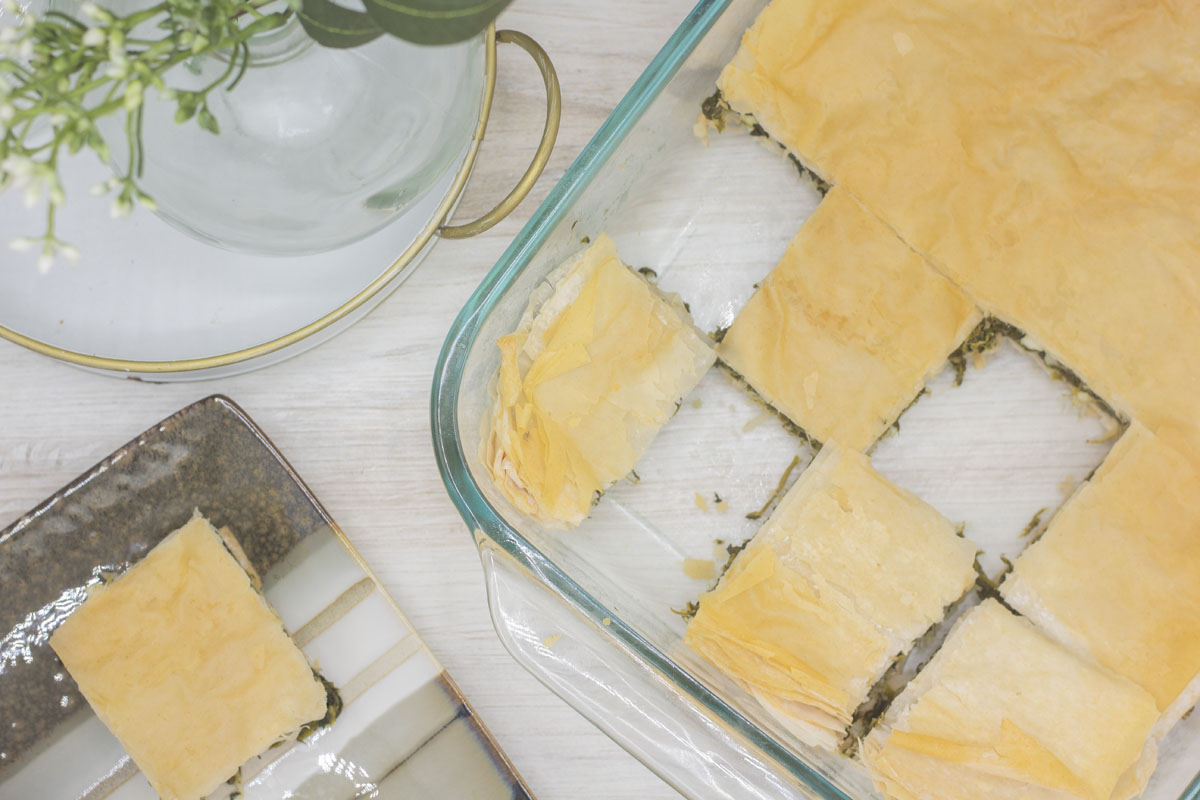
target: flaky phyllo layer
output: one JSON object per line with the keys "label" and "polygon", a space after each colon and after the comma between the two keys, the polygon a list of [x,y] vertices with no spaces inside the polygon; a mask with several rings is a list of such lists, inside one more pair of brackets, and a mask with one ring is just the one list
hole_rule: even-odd
{"label": "flaky phyllo layer", "polygon": [[834,187],[795,236],[784,255],[737,316],[718,348],[719,356],[773,406],[818,441],[833,439],[848,447],[861,450],[872,444],[896,419],[981,319],[975,304],[845,191]]}
{"label": "flaky phyllo layer", "polygon": [[707,338],[696,330],[680,300],[662,296],[621,261],[611,238],[601,234],[589,248],[560,267],[533,298],[517,330],[498,339],[501,361],[494,402],[482,450],[483,459],[501,493],[521,511],[548,526],[575,527],[587,516],[597,495],[632,470],[657,433],[716,359]]}
{"label": "flaky phyllo layer", "polygon": [[1043,536],[1022,554],[1002,588],[1005,601],[1057,639],[1143,687],[1154,697],[1162,715],[1158,732],[1163,733],[1195,704],[1200,663],[1200,470],[1138,422],[1133,424],[1115,445],[1100,468],[1055,515]]}
{"label": "flaky phyllo layer", "polygon": [[938,654],[896,700],[883,722],[864,742],[863,755],[881,789],[897,800],[955,800],[984,797],[993,800],[1126,800],[1140,792],[1155,765],[1155,744],[1148,736],[1159,715],[1153,698],[1136,684],[1061,646],[990,598],[959,621]]}
{"label": "flaky phyllo layer", "polygon": [[197,513],[190,522],[167,537],[113,583],[92,587],[86,600],[51,636],[50,643],[98,717],[116,737],[163,800],[194,800],[209,795],[245,762],[304,725],[325,717],[327,692],[273,610],[208,521]]}
{"label": "flaky phyllo layer", "polygon": [[[906,693],[910,703],[863,749],[878,784],[892,798],[1118,798],[1138,794],[1152,769],[1154,743],[1200,695],[1198,569],[1200,422],[1200,123],[1200,4],[1178,2],[953,0],[774,0],[760,15],[718,81],[722,96],[733,111],[754,122],[840,192],[852,197],[987,314],[1026,332],[1026,340],[1072,371],[1132,425],[1096,476],[1056,515],[1043,539],[1021,557],[1002,589],[1005,599],[1037,627],[1037,638],[1024,620],[1001,624],[999,607],[975,613],[953,656],[944,650]],[[999,641],[981,658],[983,644],[962,644],[989,619]],[[1055,671],[1097,689],[1090,697],[1076,697]],[[1043,660],[1041,670],[1003,654],[1022,647]],[[791,394],[815,408],[819,397],[794,379]]]}
{"label": "flaky phyllo layer", "polygon": [[1200,4],[1165,0],[1069,0],[1052,4],[1033,0],[774,0],[760,15],[718,81],[724,98],[734,111],[753,119],[806,165],[858,200],[987,312],[1017,326],[1075,372],[1116,410],[1140,421],[1200,462],[1200,126]]}
{"label": "flaky phyllo layer", "polygon": [[954,526],[933,508],[880,476],[862,454],[828,442],[714,590],[700,597],[699,610],[687,628],[685,642],[749,692],[787,729],[806,743],[834,750],[842,738],[855,712],[895,658],[910,648],[974,582],[975,546],[956,534]]}

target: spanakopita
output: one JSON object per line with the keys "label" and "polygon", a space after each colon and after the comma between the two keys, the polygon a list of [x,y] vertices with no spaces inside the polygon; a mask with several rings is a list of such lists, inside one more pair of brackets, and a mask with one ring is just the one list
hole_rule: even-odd
{"label": "spanakopita", "polygon": [[100,720],[110,729],[163,800],[199,800],[230,778],[243,763],[307,723],[323,719],[327,709],[327,692],[277,616],[207,520],[199,515],[167,537],[113,583],[92,587],[87,598],[51,636],[50,643]]}
{"label": "spanakopita", "polygon": [[599,493],[630,472],[660,429],[716,359],[708,339],[695,328],[680,300],[660,294],[621,261],[611,237],[602,234],[584,251],[557,269],[533,297],[516,331],[498,339],[502,363],[481,455],[497,487],[516,508],[545,524],[560,527],[575,526],[586,517]]}
{"label": "spanakopita", "polygon": [[981,318],[973,303],[844,190],[833,188],[787,248],[782,259],[742,309],[717,349],[720,357],[770,403],[818,441],[832,440],[861,451],[873,443],[911,402]]}
{"label": "spanakopita", "polygon": [[1155,764],[1156,750],[1149,733],[1158,715],[1153,698],[1137,685],[1062,647],[990,598],[957,623],[939,652],[893,703],[882,722],[863,742],[863,757],[879,789],[895,800],[961,800],[968,797],[995,800],[1126,800],[1141,791]]}
{"label": "spanakopita", "polygon": [[714,590],[700,597],[698,611],[687,627],[685,642],[753,695],[784,726],[806,743],[834,750],[871,689],[895,659],[942,617],[944,610],[974,583],[975,546],[956,534],[955,527],[936,510],[875,472],[865,455],[829,441],[797,481],[753,540],[737,557]]}

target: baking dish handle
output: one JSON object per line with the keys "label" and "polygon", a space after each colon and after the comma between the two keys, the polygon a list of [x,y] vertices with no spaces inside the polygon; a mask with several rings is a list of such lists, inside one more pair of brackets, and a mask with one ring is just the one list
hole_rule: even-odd
{"label": "baking dish handle", "polygon": [[518,662],[567,703],[683,795],[696,800],[780,800],[820,797],[803,789],[777,769],[754,756],[724,728],[623,647],[615,639],[540,582],[486,536],[478,531],[476,535],[484,568],[493,624],[505,647]]}
{"label": "baking dish handle", "polygon": [[491,210],[476,220],[458,225],[442,225],[437,232],[441,237],[451,239],[469,238],[489,229],[509,215],[527,196],[545,168],[554,146],[559,128],[561,113],[561,95],[556,71],[547,53],[535,40],[523,33],[511,30],[501,30],[496,33],[496,42],[501,43],[512,43],[526,51],[533,59],[541,72],[545,85],[547,97],[546,118],[542,137],[531,163],[512,191]]}

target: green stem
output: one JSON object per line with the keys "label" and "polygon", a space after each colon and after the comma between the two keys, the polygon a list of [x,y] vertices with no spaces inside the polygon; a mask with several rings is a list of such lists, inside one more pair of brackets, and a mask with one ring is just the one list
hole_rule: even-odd
{"label": "green stem", "polygon": [[132,180],[135,173],[136,161],[136,148],[135,116],[134,112],[126,111],[126,134],[129,146],[128,163],[127,172],[128,180]]}
{"label": "green stem", "polygon": [[46,237],[47,241],[55,241],[55,228],[57,207],[53,203],[49,203],[47,213],[47,226]]}
{"label": "green stem", "polygon": [[77,30],[83,31],[87,31],[87,26],[82,23],[77,19],[73,17],[56,10],[50,10],[45,13],[42,19],[49,18],[59,19]]}
{"label": "green stem", "polygon": [[169,4],[164,2],[139,12],[130,15],[122,19],[122,29],[131,31],[140,24],[151,20],[163,12],[169,10]]}
{"label": "green stem", "polygon": [[218,78],[202,89],[198,92],[202,97],[205,96],[215,88],[224,83],[233,74],[238,62],[238,55],[240,51],[240,42],[234,49],[233,53],[229,59],[228,65],[224,73]]}
{"label": "green stem", "polygon": [[136,119],[134,123],[134,128],[136,133],[135,138],[130,144],[132,148],[136,148],[137,153],[136,166],[136,172],[138,179],[142,178],[144,171],[144,145],[143,134],[144,104],[138,107],[136,113]]}
{"label": "green stem", "polygon": [[239,84],[246,73],[250,64],[251,56],[249,46],[246,42],[242,42],[240,46],[241,60],[241,66],[237,75],[231,83],[227,86],[227,91],[231,91]]}

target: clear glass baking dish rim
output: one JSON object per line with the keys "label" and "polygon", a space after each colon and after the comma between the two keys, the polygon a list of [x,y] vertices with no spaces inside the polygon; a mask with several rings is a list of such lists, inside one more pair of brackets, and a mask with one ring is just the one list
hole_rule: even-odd
{"label": "clear glass baking dish rim", "polygon": [[[506,582],[532,580],[542,585],[618,652],[624,650],[655,673],[659,679],[698,703],[745,743],[749,743],[825,800],[853,800],[813,769],[769,737],[617,617],[515,529],[488,502],[468,469],[457,420],[457,407],[467,358],[484,320],[576,200],[729,5],[732,0],[700,0],[610,114],[468,300],[451,327],[435,367],[431,408],[433,441],[439,470],[451,498],[470,530],[483,559],[494,623],[503,642],[524,666],[536,672],[505,633],[496,595]],[[658,752],[633,752],[642,762],[685,794],[690,794],[657,759],[671,756],[665,748],[655,748],[651,736],[640,742]],[[629,750],[633,748],[567,696],[563,697]],[[1200,800],[1199,772],[1178,800]]]}
{"label": "clear glass baking dish rim", "polygon": [[[505,580],[496,576],[494,555],[512,562],[602,632],[618,647],[627,650],[669,684],[687,694],[742,739],[758,748],[805,785],[829,800],[853,800],[753,725],[610,611],[557,566],[506,521],[487,500],[469,472],[457,419],[457,408],[467,356],[478,335],[481,324],[569,208],[729,4],[730,0],[700,0],[628,91],[465,304],[452,325],[435,368],[432,391],[431,424],[437,465],[449,494],[482,551],[488,576],[490,602],[492,586]],[[657,764],[642,758],[652,770],[663,776]]]}

